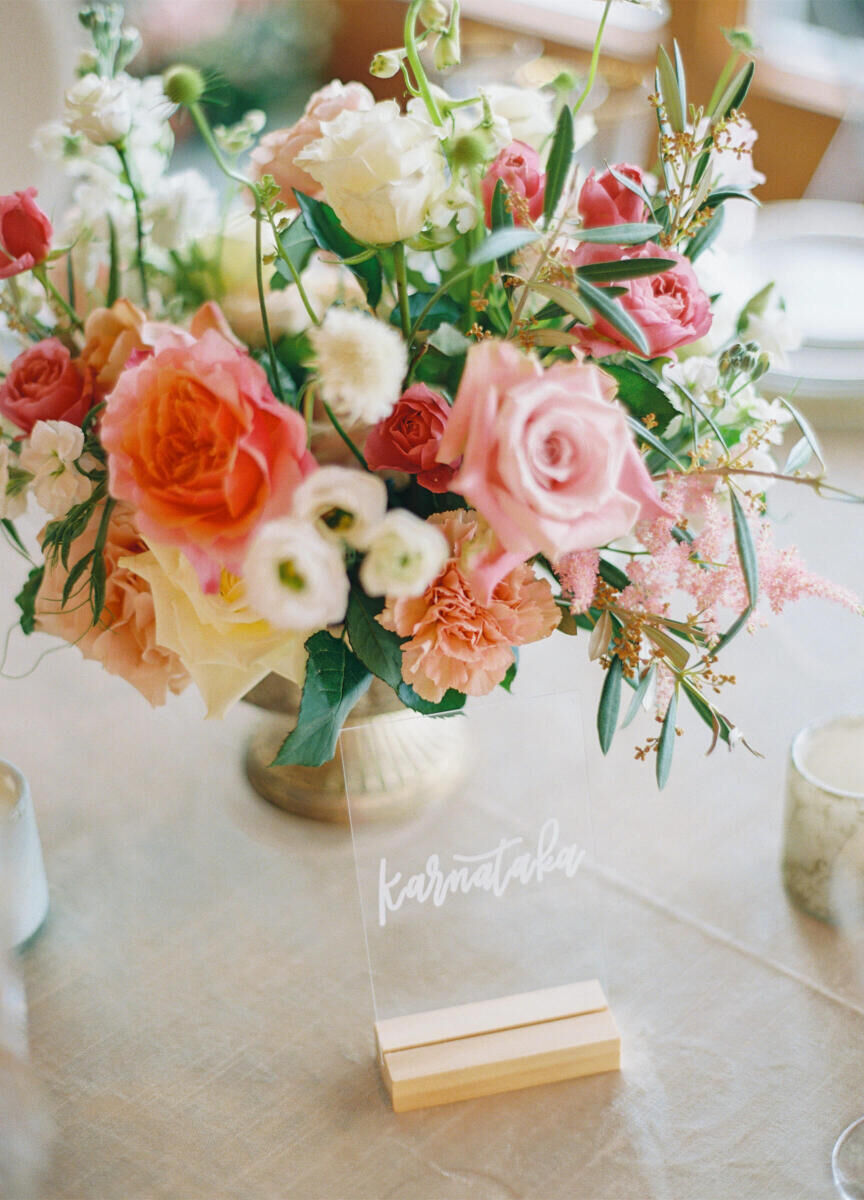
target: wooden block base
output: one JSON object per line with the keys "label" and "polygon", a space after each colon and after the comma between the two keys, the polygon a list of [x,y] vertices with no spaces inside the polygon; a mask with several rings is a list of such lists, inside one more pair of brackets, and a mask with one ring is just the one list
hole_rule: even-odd
{"label": "wooden block base", "polygon": [[381,1070],[395,1112],[400,1112],[620,1069],[620,1036],[599,982],[591,981],[376,1022],[375,1026]]}

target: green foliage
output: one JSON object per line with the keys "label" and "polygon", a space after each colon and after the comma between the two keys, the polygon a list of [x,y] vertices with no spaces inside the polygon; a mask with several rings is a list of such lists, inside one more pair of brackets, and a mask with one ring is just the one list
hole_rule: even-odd
{"label": "green foliage", "polygon": [[643,353],[647,356],[650,352],[644,333],[628,313],[608,295],[608,289],[599,288],[580,277],[578,284],[580,296],[597,314],[603,318]]}
{"label": "green foliage", "polygon": [[[419,292],[412,292],[408,298],[408,306],[412,327],[423,316],[417,329],[434,330],[445,323],[451,327],[462,319],[462,309],[452,298],[445,294],[441,295],[429,306],[429,295]],[[390,315],[390,323],[397,327],[400,326],[400,309],[397,303]]]}
{"label": "green foliage", "polygon": [[714,242],[721,232],[725,215],[723,207],[718,205],[714,210],[710,218],[689,240],[684,251],[691,262],[695,262]]}
{"label": "green foliage", "polygon": [[645,696],[656,674],[656,661],[652,661],[643,673],[635,687],[629,708],[621,727],[626,728],[633,720],[639,711]]}
{"label": "green foliage", "polygon": [[30,635],[34,631],[35,623],[35,602],[44,574],[44,566],[40,565],[31,570],[24,585],[15,598],[15,603],[21,611],[20,626],[25,635]]}
{"label": "green foliage", "polygon": [[664,718],[657,748],[656,771],[656,777],[658,788],[662,790],[669,778],[676,737],[677,693],[677,687],[671,698]]}
{"label": "green foliage", "polygon": [[279,233],[279,243],[283,257],[277,257],[274,263],[275,273],[270,282],[271,288],[278,290],[283,289],[294,284],[294,277],[286,259],[290,261],[299,276],[307,265],[316,246],[316,240],[309,231],[302,214],[296,217],[287,228]]}
{"label": "green foliage", "polygon": [[518,647],[512,647],[514,656],[514,660],[508,669],[504,677],[499,686],[510,694],[517,675],[519,666],[519,651]]}
{"label": "green foliage", "polygon": [[637,369],[635,363],[640,360],[633,360],[634,365],[619,365],[604,359],[598,364],[602,370],[614,378],[618,386],[617,397],[633,416],[641,421],[651,413],[657,423],[654,427],[658,435],[662,435],[671,420],[678,414],[666,394],[662,391],[656,378],[651,378],[647,366],[645,370]]}
{"label": "green foliage", "polygon": [[510,254],[523,247],[537,240],[541,236],[538,232],[528,229],[512,227],[503,227],[491,233],[471,254],[468,259],[468,265],[473,266],[482,266]]}
{"label": "green foliage", "polygon": [[614,656],[611,661],[605,677],[597,713],[597,727],[599,740],[602,752],[606,754],[611,746],[617,724],[620,709],[623,666],[620,657]]}
{"label": "green foliage", "polygon": [[573,159],[574,145],[573,119],[569,105],[565,104],[560,110],[546,167],[546,178],[544,196],[544,219],[548,227],[554,215],[570,174]]}
{"label": "green foliage", "polygon": [[577,277],[592,282],[610,282],[660,274],[676,265],[676,260],[656,257],[637,259],[623,259],[615,261],[586,264],[577,268]]}
{"label": "green foliage", "polygon": [[655,79],[657,92],[661,98],[667,119],[672,129],[679,133],[684,131],[686,124],[686,98],[682,96],[676,73],[665,47],[659,47]]}
{"label": "green foliage", "polygon": [[[326,204],[295,190],[295,194],[307,230],[319,248],[333,252],[344,261],[363,254],[367,247],[355,239],[344,229],[332,208]],[[378,259],[373,257],[360,262],[346,264],[364,288],[369,305],[373,308],[377,306],[382,294],[382,272]]]}
{"label": "green foliage", "polygon": [[396,691],[403,681],[401,671],[402,660],[401,639],[392,631],[384,628],[376,619],[384,607],[384,599],[369,597],[358,584],[354,583],[351,589],[346,617],[346,627],[352,650],[366,668]]}
{"label": "green foliage", "polygon": [[[653,222],[644,223],[623,223],[619,225],[579,228],[574,234],[580,242],[620,245],[638,245],[652,240],[663,231],[663,225]],[[641,188],[635,188],[636,194],[642,196],[643,192]],[[616,178],[623,182],[624,177],[616,173]],[[650,208],[650,198],[644,197]],[[628,184],[633,182],[628,180]]]}

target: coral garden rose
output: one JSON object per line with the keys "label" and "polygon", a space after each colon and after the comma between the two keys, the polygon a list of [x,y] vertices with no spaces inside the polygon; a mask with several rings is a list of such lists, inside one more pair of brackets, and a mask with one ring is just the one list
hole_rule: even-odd
{"label": "coral garden rose", "polygon": [[316,179],[295,163],[296,156],[312,142],[321,137],[322,123],[331,121],[343,111],[360,111],[372,109],[375,102],[372,93],[363,85],[357,82],[342,83],[334,80],[311,96],[301,117],[294,125],[265,134],[251,156],[255,176],[258,180],[265,174],[271,174],[280,189],[284,202],[294,204],[293,189],[318,198],[322,189]]}
{"label": "coral garden rose", "polygon": [[217,590],[222,566],[239,574],[249,538],[260,522],[290,511],[294,489],[316,464],[306,449],[306,427],[300,415],[275,400],[262,367],[212,329],[196,340],[180,331],[166,333],[156,343],[152,354],[124,371],[110,395],[102,418],[101,440],[108,454],[110,494],[134,504],[144,536],[182,549],[193,563],[205,590]]}
{"label": "coral garden rose", "polygon": [[35,202],[36,188],[31,188],[0,197],[0,279],[8,278],[26,271],[44,261],[50,249],[53,230],[48,217]]}
{"label": "coral garden rose", "polygon": [[[607,169],[597,178],[592,168],[581,189],[578,201],[578,211],[586,228],[591,228],[619,224],[643,222],[647,216],[646,206],[643,200],[617,178]],[[615,165],[616,172],[642,187],[644,175],[640,167],[624,163]]]}
{"label": "coral garden rose", "polygon": [[532,147],[521,141],[514,141],[503,149],[489,167],[481,183],[481,190],[485,211],[487,227],[492,225],[492,202],[497,182],[501,180],[512,197],[511,204],[515,223],[520,226],[539,219],[543,211],[546,178],[541,169],[539,155]]}
{"label": "coral garden rose", "polygon": [[85,392],[81,375],[67,348],[56,338],[49,338],[37,343],[21,354],[12,362],[10,370],[0,389],[0,412],[26,433],[30,433],[37,421],[61,420],[80,426],[91,404],[91,398]]}
{"label": "coral garden rose", "polygon": [[449,542],[451,555],[443,570],[420,597],[389,598],[377,620],[406,640],[403,644],[402,676],[422,698],[437,703],[451,687],[472,696],[485,695],[502,681],[514,659],[513,647],[544,639],[557,629],[560,615],[548,582],[537,579],[529,565],[521,564],[508,572],[497,584],[488,600],[482,602],[474,592],[464,568],[477,542],[485,541],[485,532],[476,515],[462,510],[430,516],[429,523],[439,527]]}
{"label": "coral garden rose", "polygon": [[[190,678],[177,656],[157,642],[153,596],[145,579],[130,569],[128,564],[147,551],[129,506],[121,504],[114,507],[109,521],[104,553],[106,572],[105,604],[97,624],[93,625],[90,605],[78,598],[64,606],[61,602],[63,587],[68,575],[59,558],[46,560],[45,572],[35,603],[36,629],[74,643],[85,657],[99,661],[107,671],[120,676],[135,687],[153,705],[164,705],[168,692],[178,694],[188,685]],[[68,560],[70,567],[94,548],[102,511],[101,506],[94,514],[84,533],[72,543]]]}
{"label": "coral garden rose", "polygon": [[450,407],[444,397],[421,382],[411,386],[402,395],[390,415],[374,427],[367,436],[364,453],[368,465],[374,470],[392,470],[405,472],[416,476],[418,483],[434,493],[447,492],[455,471],[453,466],[435,461],[450,412]]}
{"label": "coral garden rose", "polygon": [[[621,281],[627,291],[618,298],[621,305],[640,327],[645,335],[652,358],[697,340],[706,334],[711,326],[712,316],[709,298],[701,288],[691,264],[684,256],[650,242],[636,248],[584,243],[568,256],[572,267],[637,258],[656,257],[676,260],[674,266],[659,274]],[[595,357],[601,357],[623,349],[641,353],[630,341],[603,318],[598,316],[593,327],[574,326],[573,332],[579,336],[581,348]]]}
{"label": "coral garden rose", "polygon": [[472,347],[437,457],[449,463],[461,454],[463,460],[451,486],[479,510],[499,540],[471,567],[472,581],[481,599],[485,599],[509,568],[540,550],[552,560],[570,551],[594,548],[630,532],[637,520],[651,518],[665,512],[629,431],[623,409],[613,400],[615,384],[591,363],[558,364],[544,371],[538,361],[505,342],[487,340]]}
{"label": "coral garden rose", "polygon": [[402,114],[396,101],[381,101],[369,110],[344,110],[333,120],[323,124],[320,138],[307,146],[294,160],[322,185],[327,202],[332,206],[344,227],[355,237],[367,243],[388,244],[408,239],[420,232],[431,209],[447,190],[445,164],[435,126],[417,117]]}
{"label": "coral garden rose", "polygon": [[120,298],[109,308],[102,307],[94,309],[86,319],[84,330],[85,342],[79,360],[84,372],[88,387],[98,402],[103,400],[115,385],[132,354],[143,349],[142,328],[147,318],[143,312],[125,298]]}

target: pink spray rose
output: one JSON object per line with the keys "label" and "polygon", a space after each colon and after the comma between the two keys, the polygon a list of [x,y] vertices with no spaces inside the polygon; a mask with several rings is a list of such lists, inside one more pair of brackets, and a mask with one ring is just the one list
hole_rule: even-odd
{"label": "pink spray rose", "polygon": [[110,494],[134,505],[142,532],[156,541],[179,547],[195,566],[204,591],[216,591],[222,566],[240,575],[248,541],[259,523],[290,512],[294,489],[316,466],[306,447],[306,426],[300,415],[274,398],[262,368],[211,328],[197,340],[179,330],[166,332],[149,355],[123,372],[110,395],[102,418],[101,438],[108,455]]}
{"label": "pink spray rose", "polygon": [[[596,178],[592,168],[581,189],[578,201],[578,211],[586,228],[643,222],[647,215],[646,205],[637,195],[623,184],[608,169]],[[640,167],[623,163],[616,164],[615,171],[641,186],[644,176]]]}
{"label": "pink spray rose", "polygon": [[331,121],[343,111],[371,110],[374,106],[374,96],[364,85],[353,81],[345,84],[335,80],[311,95],[301,118],[291,127],[274,131],[264,136],[251,156],[255,178],[259,179],[265,174],[272,175],[281,191],[283,200],[290,205],[294,205],[293,188],[319,199],[324,191],[312,176],[295,164],[295,158],[307,145],[321,137],[321,123]]}
{"label": "pink spray rose", "polygon": [[514,659],[512,647],[540,640],[550,635],[558,626],[560,615],[548,582],[536,578],[531,567],[521,563],[503,577],[485,602],[479,601],[463,568],[478,541],[482,543],[488,534],[476,514],[461,510],[431,516],[428,521],[439,526],[451,545],[451,557],[440,574],[420,597],[390,599],[377,619],[386,628],[409,640],[403,644],[402,676],[422,698],[437,703],[451,687],[473,696],[485,695],[501,682]]}
{"label": "pink spray rose", "polygon": [[80,426],[91,404],[91,397],[85,394],[82,376],[71,357],[69,350],[56,338],[49,338],[33,345],[14,360],[8,375],[0,388],[0,412],[26,433],[30,433],[37,420],[61,420]]}
{"label": "pink spray rose", "polygon": [[[545,185],[546,178],[540,167],[539,155],[530,145],[516,139],[501,151],[489,168],[481,183],[481,188],[485,209],[487,226],[492,227],[491,206],[497,182],[501,180],[510,192],[524,200],[527,213],[531,220],[537,220],[543,212]],[[520,213],[518,201],[513,211],[514,222],[518,225],[527,224],[524,213]]]}
{"label": "pink spray rose", "polygon": [[447,492],[454,473],[454,466],[436,462],[439,445],[451,410],[446,400],[423,383],[410,386],[399,400],[389,416],[375,426],[367,436],[364,453],[368,466],[374,470],[395,470],[415,475],[422,486],[435,493]]}
{"label": "pink spray rose", "polygon": [[0,279],[7,278],[21,273],[44,261],[49,251],[53,230],[48,217],[35,202],[36,189],[32,187],[0,198]]}
{"label": "pink spray rose", "polygon": [[[644,332],[652,358],[704,337],[711,325],[712,317],[709,299],[700,286],[692,266],[684,256],[650,242],[635,248],[584,243],[567,256],[573,268],[593,263],[648,257],[675,259],[676,265],[659,274],[621,281],[627,292],[619,297],[619,302]],[[601,357],[623,349],[641,353],[629,340],[601,317],[597,317],[592,328],[574,326],[573,332],[579,336],[581,348],[595,357]]]}
{"label": "pink spray rose", "polygon": [[570,551],[595,548],[630,532],[637,520],[651,518],[665,512],[630,433],[623,410],[614,400],[615,384],[594,365],[579,363],[557,364],[544,372],[537,359],[522,354],[511,344],[488,339],[472,347],[438,455],[440,461],[451,462],[461,454],[464,458],[451,486],[480,511],[499,541],[472,566],[471,581],[481,601],[487,599],[503,575],[514,565],[540,550],[553,560]]}

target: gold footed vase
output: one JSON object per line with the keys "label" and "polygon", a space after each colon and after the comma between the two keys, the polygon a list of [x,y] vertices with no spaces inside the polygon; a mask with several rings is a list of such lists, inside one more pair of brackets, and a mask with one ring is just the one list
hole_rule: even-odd
{"label": "gold footed vase", "polygon": [[[468,721],[460,716],[444,718],[420,717],[404,708],[391,689],[376,679],[351,711],[344,728],[351,731],[337,747],[335,759],[317,768],[293,765],[270,766],[284,740],[296,722],[300,700],[300,689],[289,681],[271,673],[246,695],[245,701],[265,711],[248,745],[244,767],[252,787],[267,801],[288,812],[317,820],[342,823],[400,818],[453,794],[468,770]],[[351,819],[346,796],[346,779],[351,798]]]}

